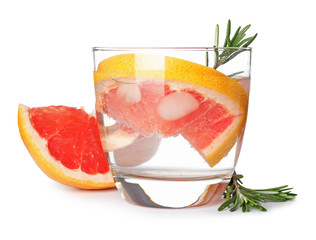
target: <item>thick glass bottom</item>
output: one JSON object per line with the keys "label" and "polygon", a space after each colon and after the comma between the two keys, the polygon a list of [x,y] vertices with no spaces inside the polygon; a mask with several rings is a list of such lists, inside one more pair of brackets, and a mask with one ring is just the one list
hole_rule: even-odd
{"label": "thick glass bottom", "polygon": [[205,176],[201,175],[197,177],[193,177],[186,173],[183,175],[177,175],[177,177],[170,177],[170,176],[162,178],[160,173],[160,177],[156,178],[151,176],[141,176],[122,174],[116,174],[115,178],[116,186],[121,193],[123,198],[129,202],[135,204],[148,207],[163,208],[182,208],[206,205],[212,205],[221,200],[224,191],[232,175],[232,171],[226,171],[226,174],[221,174]]}

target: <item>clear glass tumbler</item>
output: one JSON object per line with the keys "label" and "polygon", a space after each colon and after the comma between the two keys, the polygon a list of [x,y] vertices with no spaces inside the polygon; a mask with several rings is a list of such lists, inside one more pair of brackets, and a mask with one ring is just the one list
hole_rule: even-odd
{"label": "clear glass tumbler", "polygon": [[96,100],[96,112],[103,148],[109,162],[116,184],[124,199],[139,205],[151,207],[181,208],[215,203],[219,201],[234,171],[240,152],[247,116],[250,75],[251,48],[204,48],[200,47],[186,48],[118,48],[94,47],[93,51],[94,59],[94,77]]}

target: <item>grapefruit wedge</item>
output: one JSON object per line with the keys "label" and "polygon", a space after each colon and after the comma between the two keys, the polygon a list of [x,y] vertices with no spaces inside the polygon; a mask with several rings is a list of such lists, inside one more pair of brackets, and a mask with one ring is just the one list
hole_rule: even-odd
{"label": "grapefruit wedge", "polygon": [[81,109],[63,106],[55,106],[32,108],[20,104],[18,110],[18,124],[22,140],[36,163],[47,176],[60,183],[70,186],[82,189],[100,189],[111,188],[115,186],[107,161],[107,156],[103,151],[100,139],[97,122],[95,118],[89,115]]}
{"label": "grapefruit wedge", "polygon": [[105,114],[119,122],[130,127],[146,136],[150,136],[156,133],[161,137],[168,137],[181,135],[201,154],[211,167],[215,166],[231,149],[241,135],[246,122],[248,103],[248,95],[243,86],[233,79],[214,69],[195,63],[173,57],[144,54],[123,54],[111,57],[102,61],[94,73],[94,77],[96,88],[96,94]]}

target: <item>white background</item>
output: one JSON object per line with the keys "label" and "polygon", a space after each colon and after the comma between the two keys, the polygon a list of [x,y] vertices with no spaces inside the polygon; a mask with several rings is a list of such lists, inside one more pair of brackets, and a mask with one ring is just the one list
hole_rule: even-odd
{"label": "white background", "polygon": [[[268,1],[200,1],[161,1],[64,1],[13,1],[1,1],[0,8],[0,87],[1,121],[0,138],[1,156],[0,239],[197,239],[201,238],[268,239],[304,238],[313,235],[315,208],[314,171],[316,166],[315,95],[316,70],[315,59],[316,20],[312,1]],[[248,187],[263,188],[289,184],[298,195],[296,200],[285,203],[270,203],[265,205],[269,212],[252,211],[246,214],[241,212],[217,212],[217,206],[175,210],[153,209],[131,205],[122,200],[117,190],[101,191],[82,191],[63,186],[46,177],[35,164],[20,139],[17,123],[17,113],[18,103],[34,106],[56,105],[83,106],[89,111],[93,109],[94,95],[92,75],[93,65],[91,46],[212,46],[215,24],[220,24],[223,36],[228,17],[232,20],[233,28],[251,23],[249,34],[260,33],[253,44],[252,79],[248,123],[242,151],[237,171],[245,175],[244,182]]]}

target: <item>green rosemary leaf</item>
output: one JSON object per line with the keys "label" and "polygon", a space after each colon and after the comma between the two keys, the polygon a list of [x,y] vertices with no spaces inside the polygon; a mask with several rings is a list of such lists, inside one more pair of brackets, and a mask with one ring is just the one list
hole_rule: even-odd
{"label": "green rosemary leaf", "polygon": [[244,45],[246,43],[250,41],[253,37],[249,37],[241,41],[237,44],[236,43],[236,47],[240,47]]}
{"label": "green rosemary leaf", "polygon": [[224,202],[218,209],[218,211],[222,211],[223,210],[236,200],[237,196],[234,197]]}
{"label": "green rosemary leaf", "polygon": [[287,195],[285,198],[288,200],[295,199],[296,195],[297,194],[293,195]]}
{"label": "green rosemary leaf", "polygon": [[264,194],[269,194],[274,195],[279,194],[279,191],[256,191],[257,193]]}
{"label": "green rosemary leaf", "polygon": [[217,47],[219,46],[219,26],[217,23],[215,30],[215,39],[214,46]]}
{"label": "green rosemary leaf", "polygon": [[262,189],[254,189],[254,191],[272,191],[276,190],[277,191],[288,187],[288,185],[285,185],[281,186],[272,188]]}
{"label": "green rosemary leaf", "polygon": [[289,195],[287,194],[291,194],[291,191],[287,191],[283,192],[285,191],[281,191],[279,192]]}
{"label": "green rosemary leaf", "polygon": [[292,190],[294,188],[283,188],[285,189],[281,189],[278,191],[285,192],[291,192],[288,190]]}
{"label": "green rosemary leaf", "polygon": [[231,198],[231,194],[228,190],[224,196],[226,199],[227,200],[229,200]]}
{"label": "green rosemary leaf", "polygon": [[241,46],[243,47],[247,47],[254,41],[258,34],[257,33],[245,44]]}
{"label": "green rosemary leaf", "polygon": [[215,60],[214,58],[214,64],[213,68],[216,69],[218,64],[219,54],[218,50],[216,47],[214,50],[215,54],[214,56]]}
{"label": "green rosemary leaf", "polygon": [[206,49],[206,65],[208,68],[209,64],[209,56],[208,49]]}
{"label": "green rosemary leaf", "polygon": [[230,40],[228,36],[226,36],[226,40],[225,40],[227,44],[227,47],[230,47]]}
{"label": "green rosemary leaf", "polygon": [[242,27],[239,26],[234,35],[230,42],[231,42],[231,45],[234,46],[234,43],[236,39],[239,34],[240,28]]}
{"label": "green rosemary leaf", "polygon": [[236,210],[239,206],[240,205],[238,205],[240,200],[239,196],[237,196],[234,202],[234,204],[230,210],[231,212]]}
{"label": "green rosemary leaf", "polygon": [[241,179],[242,177],[243,179],[243,175],[239,174],[234,174],[234,178],[237,180]]}
{"label": "green rosemary leaf", "polygon": [[233,193],[233,191],[232,187],[228,185],[227,188],[228,192]]}
{"label": "green rosemary leaf", "polygon": [[224,45],[224,47],[230,46],[230,42],[229,37],[230,39],[231,26],[231,22],[232,21],[228,20],[226,34]]}
{"label": "green rosemary leaf", "polygon": [[244,204],[240,207],[242,207],[242,212],[246,212],[246,208],[247,204],[246,203],[242,203]]}
{"label": "green rosemary leaf", "polygon": [[249,24],[243,28],[240,32],[240,34],[245,34],[247,30],[251,27],[251,24]]}
{"label": "green rosemary leaf", "polygon": [[269,195],[265,196],[260,196],[263,197],[267,200],[275,202],[285,202],[287,199],[283,197],[276,195]]}
{"label": "green rosemary leaf", "polygon": [[287,195],[296,196],[298,195],[294,193],[290,193]]}
{"label": "green rosemary leaf", "polygon": [[[227,75],[228,77],[232,77],[240,74],[244,72],[245,71],[240,71]],[[238,180],[240,181],[241,180],[237,179]],[[241,183],[242,183],[243,182],[241,182]]]}
{"label": "green rosemary leaf", "polygon": [[256,204],[254,204],[250,202],[249,204],[253,207],[262,211],[267,211],[267,209],[266,209],[260,205]]}
{"label": "green rosemary leaf", "polygon": [[233,47],[238,47],[238,43],[247,35],[245,34],[240,34],[239,32],[239,34],[236,38],[232,44]]}
{"label": "green rosemary leaf", "polygon": [[243,178],[243,175],[239,175],[242,176],[238,179],[236,179],[237,182],[241,184],[243,184],[243,181],[242,183],[241,178]]}
{"label": "green rosemary leaf", "polygon": [[245,202],[245,199],[241,194],[240,198],[239,207],[242,207],[243,206]]}
{"label": "green rosemary leaf", "polygon": [[269,200],[277,202],[283,202],[287,200],[285,198],[278,195],[264,194],[260,194],[260,197],[265,199],[268,200]]}
{"label": "green rosemary leaf", "polygon": [[249,212],[249,206],[250,205],[246,204],[245,205],[246,212]]}

